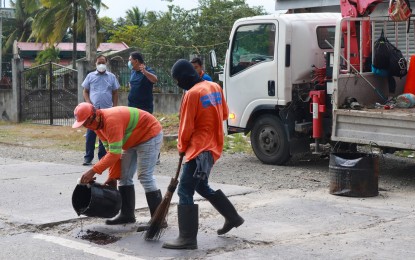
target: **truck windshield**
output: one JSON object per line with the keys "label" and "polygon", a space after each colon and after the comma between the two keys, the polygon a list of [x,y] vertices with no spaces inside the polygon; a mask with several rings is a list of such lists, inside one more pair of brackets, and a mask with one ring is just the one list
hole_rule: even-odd
{"label": "truck windshield", "polygon": [[233,39],[231,49],[230,72],[231,76],[235,74],[259,63],[274,60],[274,56],[276,27],[275,24],[253,24],[251,25],[245,25],[238,27]]}

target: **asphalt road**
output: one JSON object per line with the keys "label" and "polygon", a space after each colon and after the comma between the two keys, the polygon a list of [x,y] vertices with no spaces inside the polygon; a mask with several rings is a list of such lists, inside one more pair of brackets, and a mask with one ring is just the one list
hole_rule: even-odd
{"label": "asphalt road", "polygon": [[[82,153],[76,152],[45,150],[23,147],[0,146],[0,244],[1,248],[0,259],[195,259],[390,259],[413,259],[415,252],[412,245],[415,237],[414,206],[413,200],[415,183],[414,164],[411,160],[388,156],[381,157],[379,175],[379,196],[360,198],[330,195],[328,190],[330,184],[328,160],[310,156],[296,158],[286,166],[263,165],[251,154],[225,154],[214,167],[210,185],[216,189],[222,189],[229,197],[245,220],[243,225],[223,236],[217,236],[216,231],[223,223],[223,219],[208,202],[198,197],[199,218],[198,250],[168,250],[160,248],[163,242],[177,236],[176,198],[174,196],[168,219],[169,227],[159,241],[144,241],[142,234],[135,231],[137,225],[148,220],[149,216],[141,187],[136,183],[137,194],[136,213],[138,223],[114,227],[106,226],[103,219],[91,218],[78,218],[71,205],[71,195],[77,179],[87,167],[81,166]],[[176,153],[163,153],[156,174],[160,188],[164,192],[170,179],[174,174],[178,159]],[[87,238],[87,234],[106,234],[103,240],[111,243],[101,244]]]}

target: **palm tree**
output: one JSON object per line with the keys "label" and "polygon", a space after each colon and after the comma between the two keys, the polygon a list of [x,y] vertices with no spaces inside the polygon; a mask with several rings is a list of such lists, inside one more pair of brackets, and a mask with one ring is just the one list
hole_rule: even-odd
{"label": "palm tree", "polygon": [[140,11],[138,7],[134,7],[129,10],[126,11],[126,18],[127,24],[131,25],[135,25],[139,27],[141,27],[145,24],[146,14],[147,11],[141,12]]}
{"label": "palm tree", "polygon": [[[11,31],[7,38],[4,49],[6,53],[12,46],[15,40],[22,42],[28,41],[32,32],[32,27],[33,19],[36,13],[37,7],[33,11],[27,9],[25,5],[24,0],[16,0],[14,1],[10,1],[11,7],[15,9],[15,20],[12,21],[14,30]],[[36,1],[30,1],[34,8]]]}
{"label": "palm tree", "polygon": [[[70,28],[72,29],[73,37],[73,68],[76,69],[77,39],[77,34],[78,30],[85,30],[85,12],[90,5],[98,11],[102,8],[107,8],[107,6],[103,4],[101,0],[39,0],[41,8],[36,15],[33,22],[32,35],[39,41],[52,44],[60,42]],[[28,4],[35,1],[31,0],[24,0]]]}

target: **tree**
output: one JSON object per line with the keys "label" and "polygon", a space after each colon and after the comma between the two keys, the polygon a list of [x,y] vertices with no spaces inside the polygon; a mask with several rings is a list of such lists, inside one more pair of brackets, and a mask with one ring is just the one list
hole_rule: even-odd
{"label": "tree", "polygon": [[[99,13],[100,7],[107,8],[102,2],[101,0],[39,0],[41,7],[34,19],[32,35],[39,41],[52,44],[60,42],[68,30],[72,28],[73,40],[73,67],[76,68],[76,62],[75,64],[77,49],[76,51],[77,39],[77,34],[78,30],[84,31],[85,27],[85,15],[86,9],[90,6],[94,7]],[[25,0],[26,4],[31,6],[31,2],[35,2],[32,0]]]}
{"label": "tree", "polygon": [[126,11],[126,21],[128,25],[135,25],[139,27],[144,26],[146,17],[146,11],[142,12],[141,13],[138,7],[134,7],[129,10]]}
{"label": "tree", "polygon": [[[141,26],[128,24],[122,25],[123,18],[118,18],[116,28],[118,29],[114,31],[109,41],[114,42],[122,41],[131,47],[137,47],[145,56],[146,62],[157,69],[159,84],[172,84],[171,73],[171,67],[177,59],[181,58],[190,59],[194,54],[206,57],[206,54],[213,49],[217,52],[218,62],[223,64],[224,60],[230,32],[234,22],[238,19],[244,17],[265,14],[265,11],[259,7],[252,8],[247,5],[245,0],[200,0],[198,7],[191,10],[186,10],[172,4],[167,12],[158,12],[150,11],[146,13],[145,23]],[[170,0],[165,1],[174,2]]]}
{"label": "tree", "polygon": [[99,42],[108,42],[112,36],[113,35],[113,31],[116,30],[115,23],[112,18],[105,16],[106,17],[99,18],[98,21],[98,32]]}
{"label": "tree", "polygon": [[[17,0],[15,1],[10,1],[12,8],[15,8],[15,19],[11,20],[10,27],[12,30],[8,32],[5,30],[4,35],[8,35],[5,44],[4,48],[4,52],[8,52],[10,51],[14,41],[16,40],[20,42],[25,42],[29,40],[32,32],[32,25],[34,17],[36,14],[37,10],[32,11],[27,9],[24,4],[24,0]],[[35,0],[30,3],[34,6],[37,4]]]}
{"label": "tree", "polygon": [[60,59],[59,56],[60,50],[54,46],[50,46],[52,47],[47,48],[39,53],[36,58],[36,60],[35,58],[36,64],[43,64],[47,62],[53,62],[58,63]]}
{"label": "tree", "polygon": [[225,0],[199,0],[200,9],[200,13],[198,17],[198,24],[193,36],[199,47],[199,51],[206,53],[211,49],[215,49],[216,53],[217,53],[219,62],[223,62],[225,57],[229,37],[233,24],[236,20],[241,18],[266,14],[262,7],[249,7],[245,0],[235,0],[231,1]]}
{"label": "tree", "polygon": [[111,37],[111,41],[115,42],[121,40],[130,46],[135,46],[140,48],[143,52],[150,53],[159,57],[180,58],[189,58],[189,54],[197,54],[208,53],[210,49],[215,49],[219,62],[223,62],[228,42],[229,35],[234,22],[238,19],[243,17],[266,14],[262,7],[249,7],[244,0],[199,0],[199,6],[191,10],[185,10],[172,4],[167,12],[148,12],[146,18],[146,24],[139,28],[121,26],[119,30]]}

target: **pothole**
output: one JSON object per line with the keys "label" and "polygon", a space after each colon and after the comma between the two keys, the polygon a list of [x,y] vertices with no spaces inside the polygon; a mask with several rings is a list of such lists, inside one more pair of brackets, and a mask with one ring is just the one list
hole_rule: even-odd
{"label": "pothole", "polygon": [[110,235],[100,232],[96,231],[86,230],[86,232],[80,232],[77,237],[90,242],[101,245],[105,245],[109,244],[114,243],[121,239],[121,237],[118,237]]}

